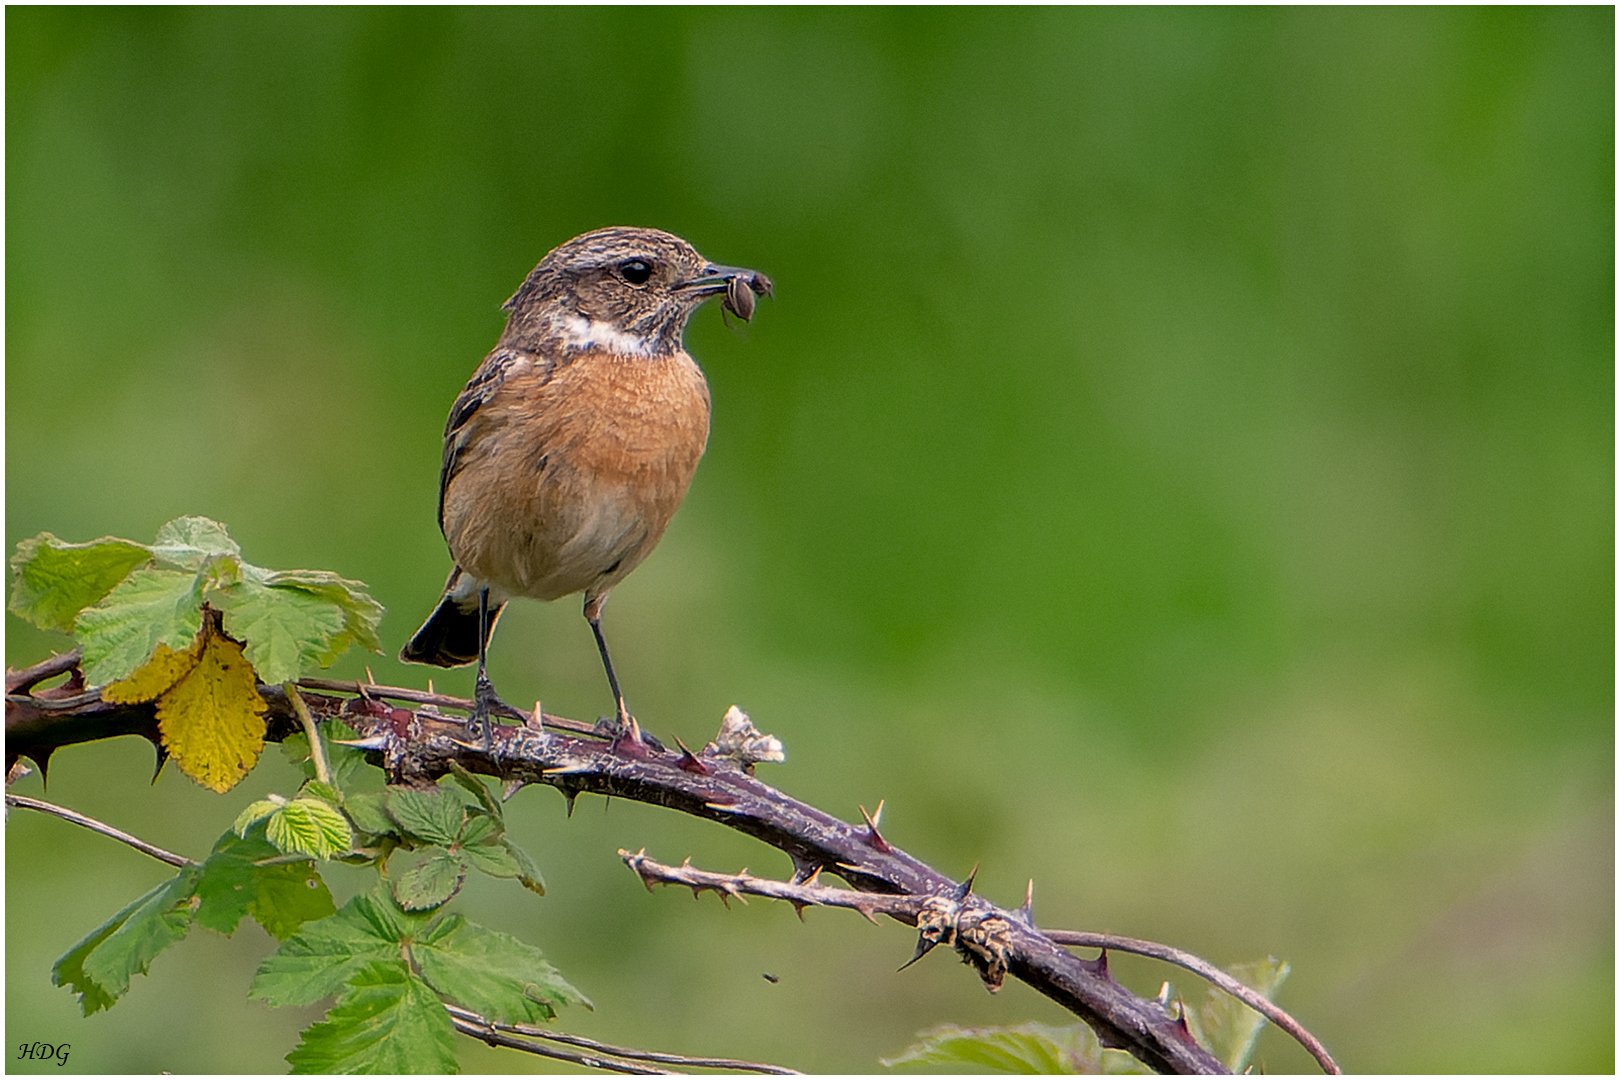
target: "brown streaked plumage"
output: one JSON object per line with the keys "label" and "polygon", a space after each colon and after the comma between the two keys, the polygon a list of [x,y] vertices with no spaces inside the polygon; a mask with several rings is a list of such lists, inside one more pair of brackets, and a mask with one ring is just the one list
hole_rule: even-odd
{"label": "brown streaked plumage", "polygon": [[496,617],[507,600],[518,595],[548,601],[581,591],[614,696],[619,733],[637,730],[624,704],[598,621],[608,594],[657,544],[689,486],[709,433],[710,397],[702,372],[681,345],[689,315],[707,298],[723,294],[726,308],[748,320],[755,296],[772,293],[771,280],[758,272],[708,263],[686,240],[658,230],[620,227],[584,234],[549,252],[504,307],[512,313],[499,341],[458,396],[447,423],[440,481],[440,525],[456,563],[437,607],[400,653],[403,660],[449,667],[478,662],[478,719],[486,721],[496,699],[484,671],[484,654]]}

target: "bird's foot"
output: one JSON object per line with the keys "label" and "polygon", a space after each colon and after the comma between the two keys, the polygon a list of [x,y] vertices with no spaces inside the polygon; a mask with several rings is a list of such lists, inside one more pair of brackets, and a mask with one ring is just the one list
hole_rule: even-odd
{"label": "bird's foot", "polygon": [[493,753],[493,738],[494,716],[497,711],[503,712],[511,709],[498,696],[486,674],[481,671],[475,683],[474,707],[467,719],[467,729],[469,740],[479,740],[486,752]]}

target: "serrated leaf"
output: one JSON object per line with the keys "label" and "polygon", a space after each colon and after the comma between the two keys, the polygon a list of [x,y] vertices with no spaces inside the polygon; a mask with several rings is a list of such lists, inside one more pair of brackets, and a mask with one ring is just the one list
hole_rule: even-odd
{"label": "serrated leaf", "polygon": [[920,1033],[918,1042],[896,1057],[880,1060],[888,1068],[904,1065],[924,1066],[942,1072],[958,1071],[966,1064],[1000,1072],[1053,1074],[1148,1073],[1148,1069],[1123,1051],[1104,1049],[1089,1028],[1082,1024],[1064,1027],[1027,1023],[1014,1026],[967,1028],[947,1024]]}
{"label": "serrated leaf", "polygon": [[190,647],[177,651],[163,644],[158,644],[151,658],[128,677],[106,685],[102,691],[103,699],[111,702],[129,704],[156,700],[169,690],[194,669],[199,659],[203,644],[203,635],[199,634]]}
{"label": "serrated leaf", "polygon": [[9,562],[16,575],[9,603],[10,610],[42,629],[71,632],[78,612],[102,599],[134,569],[151,560],[151,553],[145,546],[111,536],[80,544],[67,544],[47,532],[21,542]]}
{"label": "serrated leaf", "polygon": [[151,551],[158,559],[179,568],[199,572],[210,557],[227,556],[240,556],[240,548],[230,537],[224,525],[205,517],[189,516],[175,519],[161,527]]}
{"label": "serrated leaf", "polygon": [[[1267,1021],[1263,1016],[1225,992],[1211,985],[1203,1003],[1189,1016],[1190,1026],[1196,1038],[1232,1072],[1241,1073],[1247,1065],[1257,1040]],[[1240,982],[1270,1000],[1289,973],[1289,964],[1271,957],[1265,959],[1232,965],[1225,970]]]}
{"label": "serrated leaf", "polygon": [[318,1073],[449,1073],[458,1071],[451,1022],[436,994],[398,962],[373,964],[356,973],[346,993],[322,1020],[305,1030],[299,1046],[286,1056],[295,1074]]}
{"label": "serrated leaf", "polygon": [[328,888],[311,862],[300,862],[257,867],[256,895],[249,905],[248,912],[266,931],[279,940],[285,940],[298,931],[307,923],[327,918],[335,913],[336,908]]}
{"label": "serrated leaf", "polygon": [[196,668],[159,700],[157,714],[163,741],[185,774],[219,793],[230,789],[251,769],[263,747],[266,704],[257,692],[253,670],[242,656],[241,648],[232,641],[209,634]]}
{"label": "serrated leaf", "polygon": [[452,792],[441,788],[423,790],[401,787],[390,787],[388,791],[388,808],[391,816],[405,832],[432,843],[449,846],[459,838],[465,812],[464,805]]}
{"label": "serrated leaf", "polygon": [[349,850],[352,842],[348,821],[341,812],[323,800],[303,797],[292,800],[266,819],[266,838],[282,852],[304,854],[323,859]]}
{"label": "serrated leaf", "polygon": [[463,860],[440,848],[428,848],[425,855],[391,878],[393,893],[400,906],[409,911],[419,911],[438,907],[446,902],[458,892],[465,880],[467,866]]}
{"label": "serrated leaf", "polygon": [[133,975],[145,973],[153,959],[164,949],[184,938],[193,918],[187,903],[198,875],[197,867],[188,867],[117,914],[63,956],[53,968],[53,982],[57,985],[71,984],[80,992],[85,1016],[110,1006],[127,991]]}
{"label": "serrated leaf", "polygon": [[365,833],[376,835],[399,834],[400,827],[387,812],[387,792],[378,791],[354,794],[347,796],[344,803],[344,809],[357,829]]}
{"label": "serrated leaf", "polygon": [[285,804],[286,800],[277,795],[253,802],[239,814],[233,825],[233,829],[238,836],[245,838],[248,830],[253,824],[267,817]]}
{"label": "serrated leaf", "polygon": [[122,909],[77,943],[52,966],[52,985],[68,987],[79,995],[81,1007],[85,1016],[111,1007],[117,998],[84,972],[84,962],[91,952],[126,923],[135,913],[171,887],[172,880],[159,884]]}
{"label": "serrated leaf", "polygon": [[[344,578],[328,571],[304,570],[273,571],[264,581],[271,587],[300,589],[337,605],[344,613],[344,649],[351,642],[374,652],[383,652],[376,630],[386,610],[368,592],[364,583]],[[329,664],[343,649],[339,648],[322,665]]]}
{"label": "serrated leaf", "polygon": [[123,679],[148,661],[160,643],[176,651],[189,648],[201,628],[201,591],[196,575],[166,568],[135,569],[97,604],[80,612],[74,630],[82,648],[85,677],[93,686]]}
{"label": "serrated leaf", "polygon": [[401,944],[426,926],[432,916],[404,912],[391,898],[385,884],[380,883],[368,893],[357,895],[333,916],[310,923],[286,941],[258,967],[249,995],[277,1007],[310,1005],[339,992],[354,974],[376,960],[401,962]]}
{"label": "serrated leaf", "polygon": [[344,613],[333,603],[301,590],[270,588],[245,579],[218,591],[218,602],[224,611],[226,632],[245,643],[246,654],[263,682],[275,684],[296,680],[304,671],[319,666],[330,647],[333,636],[344,629]]}
{"label": "serrated leaf", "polygon": [[554,1019],[557,1009],[568,1004],[591,1007],[589,1000],[570,984],[544,958],[540,950],[512,936],[468,921],[454,914],[433,925],[415,940],[410,953],[423,977],[438,993],[492,1020],[513,1023]]}

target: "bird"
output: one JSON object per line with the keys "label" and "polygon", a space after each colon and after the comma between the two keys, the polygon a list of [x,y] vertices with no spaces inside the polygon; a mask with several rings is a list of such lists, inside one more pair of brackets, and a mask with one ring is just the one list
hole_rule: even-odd
{"label": "bird", "polygon": [[627,708],[600,624],[608,594],[654,549],[687,492],[708,439],[712,401],[706,379],[682,342],[687,321],[708,298],[721,295],[724,310],[750,322],[757,296],[774,296],[771,279],[758,271],[708,262],[687,240],[656,228],[610,227],[582,234],[549,251],[503,307],[509,318],[499,339],[454,401],[445,428],[439,487],[439,523],[454,563],[437,606],[400,652],[402,661],[449,667],[478,663],[470,727],[480,727],[488,748],[495,710],[503,707],[485,671],[489,640],[504,605],[515,596],[547,601],[583,592],[583,614],[591,627],[614,701],[615,716],[602,727],[615,741],[645,739]]}

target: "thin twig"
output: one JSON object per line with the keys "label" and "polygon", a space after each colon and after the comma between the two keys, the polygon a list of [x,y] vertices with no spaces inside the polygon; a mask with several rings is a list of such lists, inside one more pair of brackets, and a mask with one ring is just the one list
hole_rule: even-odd
{"label": "thin twig", "polygon": [[289,681],[282,685],[289,699],[307,736],[311,751],[311,759],[315,768],[317,780],[325,784],[331,785],[331,776],[328,763],[316,724],[307,705],[298,691],[294,683]]}
{"label": "thin twig", "polygon": [[1342,1070],[1323,1045],[1289,1014],[1268,999],[1209,962],[1182,950],[1155,942],[1109,934],[1047,929],[1040,929],[1041,933],[1056,943],[1067,946],[1094,947],[1142,955],[1179,966],[1204,978],[1271,1021],[1301,1044],[1328,1074],[1342,1074]]}
{"label": "thin twig", "polygon": [[620,1047],[575,1035],[557,1032],[531,1025],[492,1022],[473,1012],[453,1005],[445,1005],[447,1011],[454,1017],[459,1017],[475,1025],[486,1026],[495,1030],[576,1046],[602,1054],[628,1059],[691,1067],[712,1068],[778,1075],[803,1075],[799,1071],[765,1063],[753,1062],[736,1059],[698,1057]]}
{"label": "thin twig", "polygon": [[174,854],[97,820],[60,806],[26,796],[7,793],[5,797],[7,805],[30,809],[53,815],[129,845],[139,851],[178,868],[201,865],[184,857]]}
{"label": "thin twig", "polygon": [[532,1039],[521,1038],[502,1031],[487,1021],[475,1022],[464,1019],[453,1010],[449,1010],[453,1027],[464,1034],[477,1038],[492,1046],[503,1046],[545,1057],[570,1062],[584,1067],[631,1074],[652,1075],[662,1074],[663,1070],[547,1047]]}

